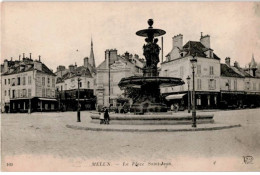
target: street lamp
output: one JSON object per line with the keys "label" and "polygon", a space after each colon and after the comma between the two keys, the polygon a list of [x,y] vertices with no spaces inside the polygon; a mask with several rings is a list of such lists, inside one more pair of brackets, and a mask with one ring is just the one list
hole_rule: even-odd
{"label": "street lamp", "polygon": [[190,80],[191,78],[189,76],[185,79],[187,80],[188,88],[188,113],[190,113]]}
{"label": "street lamp", "polygon": [[80,115],[80,105],[79,100],[80,96],[79,93],[80,81],[81,81],[80,77],[80,73],[79,72],[77,73],[78,79],[77,77],[78,85],[78,98],[77,96],[78,100],[77,113],[77,122],[81,122]]}
{"label": "street lamp", "polygon": [[193,89],[192,93],[193,91],[192,98],[192,102],[193,100],[192,107],[192,127],[196,127],[196,116],[195,101],[195,76],[194,78],[195,74],[195,69],[197,61],[197,58],[196,60],[195,55],[192,55],[192,59],[190,61],[192,65],[192,69],[193,83]]}

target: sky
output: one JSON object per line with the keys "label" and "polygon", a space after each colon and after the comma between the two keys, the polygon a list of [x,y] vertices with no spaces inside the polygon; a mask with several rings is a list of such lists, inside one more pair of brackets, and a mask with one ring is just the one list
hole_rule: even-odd
{"label": "sky", "polygon": [[49,67],[55,71],[58,65],[65,65],[66,67],[71,64],[83,65],[83,57],[89,57],[90,53],[91,36],[93,41],[96,65],[98,65],[104,60],[105,50],[117,48],[119,54],[123,54],[127,51],[132,54],[137,54],[142,57],[142,47],[145,39],[134,34],[139,30],[144,29],[148,27],[147,20],[151,18],[154,20],[154,28],[159,28],[165,30],[164,41],[164,56],[172,49],[172,36],[182,33],[184,38],[183,44],[189,41],[199,41],[201,33],[210,35],[211,47],[220,58],[222,63],[226,57],[231,57],[231,65],[236,60],[243,67],[250,62],[253,53],[257,62],[260,62],[260,3],[254,2],[3,2],[1,5],[1,43],[1,64],[5,58],[10,60],[10,58],[17,59],[23,52],[27,56],[32,53],[32,59],[38,59],[38,55],[41,55],[41,60]]}

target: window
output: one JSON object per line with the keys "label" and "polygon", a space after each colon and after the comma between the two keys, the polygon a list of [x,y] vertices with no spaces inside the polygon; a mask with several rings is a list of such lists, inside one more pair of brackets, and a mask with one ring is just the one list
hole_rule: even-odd
{"label": "window", "polygon": [[87,88],[90,88],[90,82],[88,80],[87,84]]}
{"label": "window", "polygon": [[29,76],[28,79],[28,83],[30,86],[31,82],[31,76]]}
{"label": "window", "polygon": [[5,97],[7,94],[6,89],[5,91]]}
{"label": "window", "polygon": [[229,91],[230,89],[231,91],[231,80],[229,78],[228,81],[226,85]]}
{"label": "window", "polygon": [[10,98],[10,90],[8,90],[8,95]]}
{"label": "window", "polygon": [[245,86],[246,90],[250,90],[250,82],[246,82]]}
{"label": "window", "polygon": [[45,86],[45,77],[42,77],[42,85]]}
{"label": "window", "polygon": [[47,97],[50,97],[51,96],[51,92],[50,89],[46,89],[46,93]]}
{"label": "window", "polygon": [[201,73],[201,65],[197,65],[197,74],[200,75]]}
{"label": "window", "polygon": [[45,97],[46,96],[45,92],[45,88],[42,88],[42,97]]}
{"label": "window", "polygon": [[8,83],[10,86],[10,79],[8,79]]}
{"label": "window", "polygon": [[50,80],[49,76],[47,80],[48,84],[50,84]]}
{"label": "window", "polygon": [[253,90],[256,90],[256,83],[253,83]]}
{"label": "window", "polygon": [[82,82],[79,82],[79,87],[82,87]]}
{"label": "window", "polygon": [[23,85],[26,85],[26,77],[23,77]]}
{"label": "window", "polygon": [[32,93],[31,95],[31,89],[28,89],[28,97],[31,97]]}
{"label": "window", "polygon": [[214,67],[212,66],[210,66],[210,75],[214,75]]}
{"label": "window", "polygon": [[237,80],[234,80],[234,90],[237,90]]}
{"label": "window", "polygon": [[201,79],[197,79],[197,90],[201,90]]}
{"label": "window", "polygon": [[26,97],[27,97],[27,90],[25,89],[23,89],[23,96]]}
{"label": "window", "polygon": [[[63,86],[61,84],[61,92],[63,90]],[[65,86],[66,86],[66,85],[65,84]],[[66,90],[66,89],[65,88],[65,90]]]}
{"label": "window", "polygon": [[5,86],[7,83],[6,84],[7,80],[5,79]]}
{"label": "window", "polygon": [[17,85],[20,85],[20,77],[18,77],[17,80]]}
{"label": "window", "polygon": [[209,90],[215,90],[216,88],[216,80],[213,79],[209,79]]}
{"label": "window", "polygon": [[12,98],[15,98],[16,94],[15,96],[15,90],[13,90],[12,93]]}
{"label": "window", "polygon": [[18,95],[17,96],[19,97],[23,95],[21,93],[20,95],[20,90],[18,90]]}
{"label": "window", "polygon": [[52,87],[55,87],[55,78],[53,76],[52,81]]}
{"label": "window", "polygon": [[15,78],[12,78],[12,86],[15,86]]}

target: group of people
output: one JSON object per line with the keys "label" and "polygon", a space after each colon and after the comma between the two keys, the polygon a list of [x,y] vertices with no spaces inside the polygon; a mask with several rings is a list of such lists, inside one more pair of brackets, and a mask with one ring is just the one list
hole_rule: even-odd
{"label": "group of people", "polygon": [[100,124],[109,124],[110,119],[108,110],[105,106],[104,109],[103,107],[100,113]]}

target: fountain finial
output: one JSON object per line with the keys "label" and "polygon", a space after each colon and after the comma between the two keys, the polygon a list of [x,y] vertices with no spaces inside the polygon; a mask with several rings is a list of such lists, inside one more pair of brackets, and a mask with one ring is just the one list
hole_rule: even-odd
{"label": "fountain finial", "polygon": [[153,23],[153,19],[149,19],[148,22],[149,28],[154,28],[152,26],[154,22]]}

